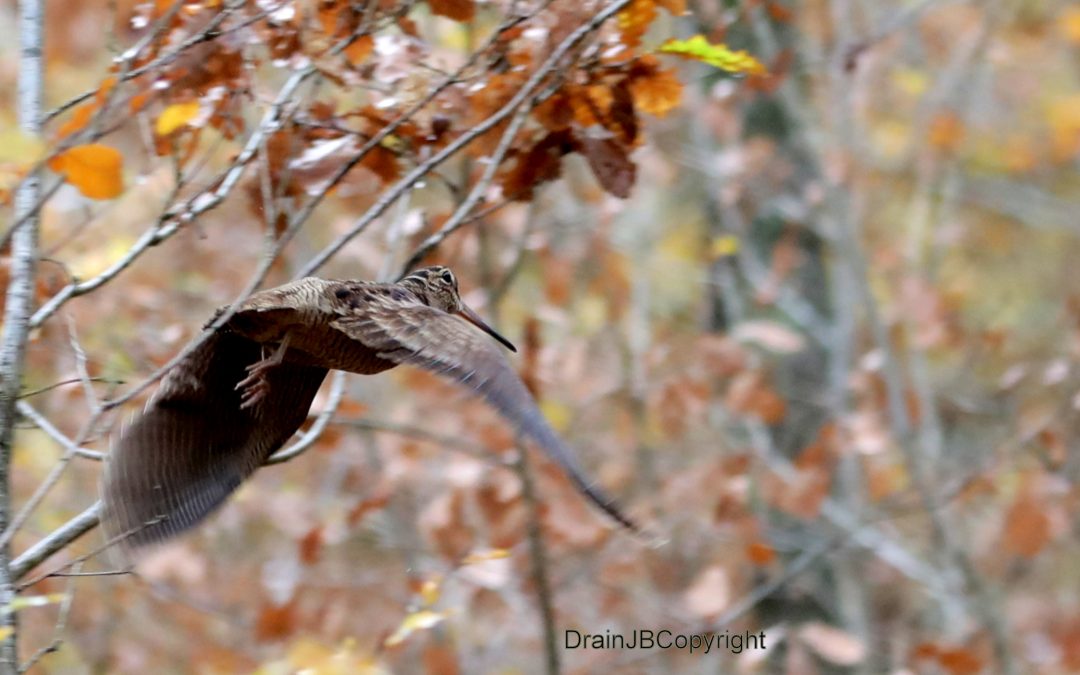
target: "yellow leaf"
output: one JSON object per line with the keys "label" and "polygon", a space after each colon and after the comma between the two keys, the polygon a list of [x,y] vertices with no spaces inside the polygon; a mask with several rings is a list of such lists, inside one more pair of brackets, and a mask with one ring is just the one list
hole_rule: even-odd
{"label": "yellow leaf", "polygon": [[560,402],[553,399],[543,399],[540,404],[540,408],[545,418],[554,429],[561,432],[567,429],[571,420],[572,414],[568,407]]}
{"label": "yellow leaf", "polygon": [[926,73],[917,69],[900,67],[895,70],[892,77],[895,85],[900,91],[913,98],[923,95],[929,87],[929,79]]}
{"label": "yellow leaf", "polygon": [[444,620],[445,616],[441,613],[430,610],[421,610],[411,613],[405,618],[395,632],[384,641],[385,646],[390,647],[400,644],[413,633],[419,630],[429,629]]}
{"label": "yellow leaf", "polygon": [[158,118],[155,127],[156,134],[160,136],[166,136],[189,123],[200,112],[200,105],[198,101],[173,104],[165,109]]}
{"label": "yellow leaf", "polygon": [[1080,7],[1073,6],[1065,9],[1059,19],[1059,27],[1066,39],[1074,44],[1080,44]]}
{"label": "yellow leaf", "polygon": [[45,153],[45,146],[40,137],[24,132],[14,125],[6,126],[0,132],[0,163],[16,163],[22,166],[29,166],[41,158]]}
{"label": "yellow leaf", "polygon": [[734,73],[743,73],[762,76],[767,74],[765,67],[757,60],[746,52],[741,50],[735,52],[722,44],[712,44],[702,35],[696,35],[687,40],[668,40],[659,48],[659,52],[671,54],[684,58],[700,61],[717,68]]}
{"label": "yellow leaf", "polygon": [[23,596],[14,598],[9,604],[2,608],[3,613],[6,614],[22,610],[28,608],[45,606],[62,602],[66,597],[64,593],[52,593],[52,594],[32,596]]}
{"label": "yellow leaf", "polygon": [[713,239],[710,246],[710,257],[714,259],[731,256],[737,253],[739,249],[739,239],[731,235],[723,235]]}
{"label": "yellow leaf", "polygon": [[0,640],[5,640],[14,633],[14,628],[10,626],[4,626],[0,628]]}
{"label": "yellow leaf", "polygon": [[77,188],[84,196],[94,199],[110,199],[119,195],[123,189],[123,158],[120,152],[113,148],[102,144],[86,144],[70,148],[49,161],[49,168],[64,176],[65,180]]}
{"label": "yellow leaf", "polygon": [[1047,120],[1051,129],[1052,147],[1054,158],[1060,161],[1067,161],[1073,158],[1080,148],[1080,94],[1073,94],[1051,102],[1047,115]]}
{"label": "yellow leaf", "polygon": [[471,553],[462,560],[462,565],[470,565],[491,560],[504,559],[510,557],[510,550],[498,548],[500,549],[492,549],[485,551],[479,551]]}
{"label": "yellow leaf", "polygon": [[420,592],[421,601],[425,607],[431,607],[437,602],[441,594],[440,583],[441,579],[429,579],[424,581],[421,587]]}

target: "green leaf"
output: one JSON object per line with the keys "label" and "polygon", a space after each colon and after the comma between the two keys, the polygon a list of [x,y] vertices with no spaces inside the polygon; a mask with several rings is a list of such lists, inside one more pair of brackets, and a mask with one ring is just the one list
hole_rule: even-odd
{"label": "green leaf", "polygon": [[672,39],[666,42],[659,48],[660,52],[674,55],[688,59],[696,60],[729,72],[756,75],[767,75],[767,70],[758,60],[743,50],[733,51],[723,44],[712,44],[702,35],[697,35],[685,40]]}

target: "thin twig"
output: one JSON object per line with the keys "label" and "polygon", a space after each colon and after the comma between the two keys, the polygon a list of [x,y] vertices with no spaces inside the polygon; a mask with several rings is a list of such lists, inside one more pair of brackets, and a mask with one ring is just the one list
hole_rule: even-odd
{"label": "thin twig", "polygon": [[[40,388],[23,392],[19,396],[20,400],[28,398],[45,393],[54,389],[72,384],[82,384],[84,381],[82,377],[63,380]],[[88,381],[110,384],[123,384],[123,381],[111,378],[103,377],[90,377]]]}
{"label": "thin twig", "polygon": [[82,562],[75,566],[76,572],[65,576],[71,577],[67,583],[65,593],[59,609],[57,621],[54,626],[53,635],[51,642],[34,653],[19,669],[20,674],[26,672],[45,656],[59,651],[63,641],[63,636],[74,598],[74,589],[75,577],[81,576]]}
{"label": "thin twig", "polygon": [[497,171],[510,148],[515,137],[532,110],[539,102],[539,97],[535,97],[518,109],[507,128],[502,135],[495,151],[488,159],[484,172],[467,196],[440,229],[425,240],[413,253],[402,269],[402,275],[406,274],[447,237],[463,225],[474,208],[480,203],[491,184]]}
{"label": "thin twig", "polygon": [[31,570],[54,554],[61,550],[98,525],[101,502],[98,501],[22,553],[12,561],[10,567],[13,580],[20,580]]}
{"label": "thin twig", "polygon": [[565,55],[582,40],[601,26],[604,22],[629,5],[630,0],[617,0],[591,18],[589,22],[577,29],[567,36],[503,107],[467,131],[430,158],[416,167],[389,189],[344,233],[338,237],[305,265],[299,276],[308,276],[314,273],[346,244],[363,231],[404,193],[436,167],[510,116],[531,96],[544,79],[554,72]]}
{"label": "thin twig", "polygon": [[303,433],[300,438],[287,447],[277,452],[265,461],[263,465],[273,465],[289,461],[302,453],[318,440],[336,412],[343,398],[346,375],[345,371],[333,371],[331,383],[331,387],[327,403],[316,419],[309,430]]}
{"label": "thin twig", "polygon": [[540,508],[534,479],[524,445],[519,437],[517,445],[518,450],[514,467],[522,483],[522,497],[528,512],[527,538],[529,546],[530,572],[535,585],[536,595],[540,610],[544,639],[546,672],[550,675],[556,675],[561,672],[550,581],[547,560],[546,548],[541,525]]}
{"label": "thin twig", "polygon": [[42,431],[68,451],[78,456],[97,461],[105,459],[105,453],[82,447],[52,424],[49,420],[25,400],[20,400],[16,405],[18,412],[32,422]]}

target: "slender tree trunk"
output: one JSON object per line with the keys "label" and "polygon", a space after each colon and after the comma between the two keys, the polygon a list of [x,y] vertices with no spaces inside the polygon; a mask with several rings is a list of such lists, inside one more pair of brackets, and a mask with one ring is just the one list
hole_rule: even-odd
{"label": "slender tree trunk", "polygon": [[[33,213],[12,233],[10,279],[7,293],[2,335],[0,339],[0,496],[0,532],[7,528],[11,512],[10,476],[11,456],[14,443],[15,404],[21,388],[29,317],[31,316],[38,241],[38,217]],[[35,135],[39,132],[42,106],[43,78],[43,0],[20,0],[20,65],[18,87],[18,103],[20,126],[25,133]],[[15,612],[0,612],[0,633],[7,633],[0,644],[0,672],[13,673],[19,670]],[[15,219],[20,219],[34,209],[39,198],[40,176],[32,175],[26,178],[16,194]],[[10,544],[0,549],[0,608],[9,606],[14,596],[13,580],[10,573]]]}

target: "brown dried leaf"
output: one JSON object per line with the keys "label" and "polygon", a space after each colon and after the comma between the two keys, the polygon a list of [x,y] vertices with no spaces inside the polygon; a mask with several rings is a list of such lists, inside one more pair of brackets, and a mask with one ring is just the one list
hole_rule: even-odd
{"label": "brown dried leaf", "polygon": [[628,145],[634,144],[638,136],[638,122],[632,92],[628,81],[624,79],[611,87],[612,101],[608,111],[609,122],[606,126],[617,135],[622,142]]}
{"label": "brown dried leaf", "polygon": [[526,152],[517,156],[515,163],[503,175],[500,181],[504,197],[515,200],[528,201],[532,199],[535,186],[557,179],[561,172],[561,158],[575,149],[576,143],[572,135],[568,130],[549,133]]}
{"label": "brown dried leaf", "polygon": [[1013,503],[1006,514],[1003,535],[1005,550],[1013,554],[1029,558],[1037,555],[1051,539],[1051,524],[1050,519],[1041,503],[1029,492],[1025,490]]}
{"label": "brown dried leaf", "polygon": [[423,511],[419,520],[420,529],[438,548],[445,557],[455,561],[465,556],[473,546],[473,533],[465,522],[464,501],[460,492],[454,491],[437,496]]}
{"label": "brown dried leaf", "polygon": [[475,15],[475,4],[474,0],[428,0],[428,4],[433,14],[446,17],[453,20],[463,22],[472,20]]}
{"label": "brown dried leaf", "polygon": [[776,424],[783,420],[786,414],[786,403],[765,380],[764,376],[758,372],[744,372],[735,377],[725,396],[725,404],[734,412],[759,417],[763,423],[771,425]]}
{"label": "brown dried leaf", "polygon": [[761,566],[765,566],[769,565],[777,559],[775,550],[769,545],[762,541],[752,541],[746,548],[746,553],[747,557],[754,565]]}
{"label": "brown dried leaf", "polygon": [[318,562],[324,542],[323,531],[323,527],[320,525],[311,529],[298,543],[300,561],[306,565],[312,565]]}
{"label": "brown dried leaf", "polygon": [[295,630],[297,622],[297,597],[282,605],[264,604],[259,611],[254,630],[256,639],[260,641],[276,641],[286,638]]}
{"label": "brown dried leaf", "polygon": [[390,150],[381,146],[375,146],[371,151],[360,163],[360,164],[374,173],[382,181],[388,184],[396,181],[400,174],[400,167],[397,156]]}
{"label": "brown dried leaf", "polygon": [[950,675],[976,675],[983,671],[985,665],[983,659],[971,649],[962,648],[940,650],[938,657],[938,662]]}
{"label": "brown dried leaf", "polygon": [[425,646],[422,658],[425,671],[432,675],[457,675],[461,672],[455,651],[447,645],[432,642]]}
{"label": "brown dried leaf", "polygon": [[570,96],[565,92],[560,90],[546,99],[533,110],[533,117],[545,127],[552,131],[559,131],[569,128],[574,119],[574,111],[571,105]]}
{"label": "brown dried leaf", "polygon": [[628,198],[636,178],[636,166],[630,159],[622,145],[612,139],[586,138],[580,140],[581,149],[599,183],[608,193],[623,199]]}

